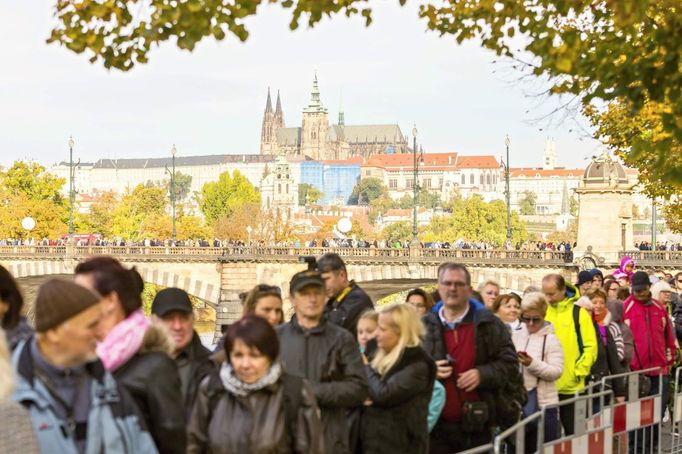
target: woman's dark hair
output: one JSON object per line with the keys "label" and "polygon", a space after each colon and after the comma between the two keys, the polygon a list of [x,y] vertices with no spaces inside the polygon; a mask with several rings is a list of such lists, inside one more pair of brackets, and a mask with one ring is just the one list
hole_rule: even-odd
{"label": "woman's dark hair", "polygon": [[617,299],[621,301],[623,301],[629,297],[630,296],[630,292],[629,288],[625,286],[621,286],[618,290],[617,295]]}
{"label": "woman's dark hair", "polygon": [[[258,284],[246,294],[243,300],[243,315],[254,313],[259,300],[265,297],[272,296],[279,298],[282,302],[282,294],[280,287],[263,284]],[[279,322],[279,323],[283,323],[283,313]]]}
{"label": "woman's dark hair", "polygon": [[105,297],[114,292],[117,294],[125,314],[127,316],[142,306],[141,294],[144,287],[144,282],[142,278],[135,268],[127,269],[117,260],[111,257],[105,256],[99,256],[87,260],[78,264],[75,269],[75,275],[87,274],[92,276],[95,288],[99,294]]}
{"label": "woman's dark hair", "polygon": [[409,291],[406,297],[405,301],[407,302],[411,296],[415,295],[419,295],[423,298],[427,313],[431,310],[435,303],[433,297],[427,292],[420,288],[416,288],[410,291]]}
{"label": "woman's dark hair", "polygon": [[280,344],[277,334],[273,327],[264,319],[253,314],[248,314],[238,321],[230,325],[224,336],[225,342],[224,346],[227,359],[229,362],[230,354],[234,347],[236,341],[240,340],[250,347],[256,349],[266,356],[273,362],[279,357]]}
{"label": "woman's dark hair", "polygon": [[0,267],[0,300],[9,305],[9,309],[1,321],[0,325],[4,329],[12,329],[16,327],[19,322],[23,305],[23,298],[15,280],[8,270],[1,266]]}

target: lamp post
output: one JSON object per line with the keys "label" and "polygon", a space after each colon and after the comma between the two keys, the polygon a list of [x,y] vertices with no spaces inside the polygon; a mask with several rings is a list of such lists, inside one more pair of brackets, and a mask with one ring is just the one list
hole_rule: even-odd
{"label": "lamp post", "polygon": [[175,169],[175,159],[177,151],[174,143],[171,150],[172,160],[172,171],[169,171],[168,167],[166,167],[166,172],[170,173],[171,183],[170,195],[172,214],[172,245],[175,246],[176,242],[176,201],[175,178],[176,174]]}
{"label": "lamp post", "polygon": [[505,138],[506,154],[505,177],[505,192],[507,213],[506,226],[506,235],[507,243],[508,247],[511,247],[512,238],[511,221],[510,191],[510,157],[509,153],[510,147],[510,139],[507,134]]}
{"label": "lamp post", "polygon": [[656,205],[656,201],[654,197],[652,200],[652,220],[651,243],[651,250],[654,251],[656,250],[656,246],[657,238],[656,240],[657,232],[657,220]]}
{"label": "lamp post", "polygon": [[412,237],[411,246],[415,247],[419,247],[419,242],[417,236],[418,232],[417,223],[417,206],[418,184],[418,177],[417,154],[417,144],[416,140],[417,136],[417,129],[415,124],[412,130],[413,140],[413,216]]}
{"label": "lamp post", "polygon": [[73,216],[74,194],[74,180],[73,151],[74,146],[75,142],[71,135],[68,142],[69,150],[69,210],[68,233],[68,243],[73,245]]}

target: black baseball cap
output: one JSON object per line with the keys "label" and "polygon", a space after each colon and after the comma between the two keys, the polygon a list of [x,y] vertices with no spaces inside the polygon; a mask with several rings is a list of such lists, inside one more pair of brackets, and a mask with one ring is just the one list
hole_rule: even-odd
{"label": "black baseball cap", "polygon": [[325,283],[319,271],[313,270],[307,270],[295,274],[292,278],[290,282],[290,295],[300,290],[305,287],[310,286],[324,287]]}
{"label": "black baseball cap", "polygon": [[151,313],[160,317],[164,316],[171,312],[177,311],[187,313],[192,313],[193,311],[191,302],[187,293],[181,289],[172,287],[163,289],[156,294],[151,307]]}
{"label": "black baseball cap", "polygon": [[651,283],[649,277],[647,273],[643,271],[638,271],[633,274],[631,281],[632,291],[640,291],[650,287]]}

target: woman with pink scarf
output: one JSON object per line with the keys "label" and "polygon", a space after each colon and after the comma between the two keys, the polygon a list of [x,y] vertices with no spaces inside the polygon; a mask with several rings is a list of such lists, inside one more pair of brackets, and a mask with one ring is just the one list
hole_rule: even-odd
{"label": "woman with pink scarf", "polygon": [[148,319],[142,311],[141,293],[144,285],[141,277],[135,269],[128,269],[111,257],[102,256],[90,259],[77,265],[75,272],[75,282],[102,295],[103,315],[97,327],[99,340],[97,353],[104,366],[132,395],[145,420],[159,452],[164,453],[184,453],[186,446],[186,434],[181,386],[176,366],[170,355],[173,350],[173,341],[165,327],[161,323]]}
{"label": "woman with pink scarf", "polygon": [[623,256],[620,263],[620,267],[613,273],[613,277],[623,286],[629,286],[630,281],[635,269],[636,265],[635,261],[631,257],[627,256]]}

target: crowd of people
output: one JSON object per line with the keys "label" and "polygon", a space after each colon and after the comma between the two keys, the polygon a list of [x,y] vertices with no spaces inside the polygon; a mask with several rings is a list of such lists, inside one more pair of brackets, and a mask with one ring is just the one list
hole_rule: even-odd
{"label": "crowd of people", "polygon": [[[142,278],[112,257],[93,257],[76,266],[73,280],[49,280],[40,287],[34,305],[35,320],[31,323],[22,315],[23,301],[17,282],[0,266],[0,444],[5,452],[116,453],[455,453],[490,442],[496,433],[545,408],[544,427],[530,424],[526,430],[526,452],[533,452],[539,435],[547,442],[576,432],[573,405],[556,405],[589,389],[599,389],[603,378],[629,371],[662,369],[662,380],[652,371],[649,396],[662,392],[667,402],[668,382],[682,339],[682,274],[637,271],[634,261],[626,256],[617,270],[607,275],[597,269],[581,271],[573,284],[559,274],[547,274],[538,287],[530,286],[521,293],[502,293],[499,283],[489,279],[474,287],[467,267],[448,261],[439,266],[437,286],[433,291],[417,288],[408,292],[405,302],[376,308],[368,294],[350,278],[342,257],[328,252],[291,277],[288,292],[294,315],[286,321],[282,289],[262,283],[242,295],[243,317],[228,326],[214,351],[205,348],[195,330],[193,309],[186,291],[167,287],[156,294],[148,317],[142,310]],[[653,447],[658,440],[655,432],[643,430],[620,441]],[[624,401],[627,385],[623,380],[611,380],[614,400]]]}

